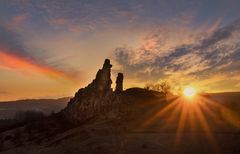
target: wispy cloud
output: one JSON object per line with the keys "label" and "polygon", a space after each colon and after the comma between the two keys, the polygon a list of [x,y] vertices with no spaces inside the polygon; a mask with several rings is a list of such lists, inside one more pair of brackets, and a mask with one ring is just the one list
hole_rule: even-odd
{"label": "wispy cloud", "polygon": [[[185,42],[181,42],[169,48],[164,48],[161,38],[156,37],[153,39],[154,43],[149,43],[147,47],[143,43],[143,46],[138,49],[120,48],[116,49],[115,54],[115,58],[117,63],[121,66],[123,71],[128,72],[126,73],[132,75],[128,77],[134,77],[139,78],[143,81],[157,81],[160,79],[178,79],[183,78],[183,82],[191,82],[186,80],[189,76],[193,81],[193,77],[197,81],[205,80],[211,78],[215,74],[226,74],[230,79],[233,75],[233,71],[235,75],[240,73],[238,69],[240,66],[239,59],[240,61],[240,20],[238,20],[222,28],[215,29],[210,35],[207,30],[206,33],[198,33],[198,35]],[[212,32],[213,27],[219,27],[215,25],[210,27]],[[156,33],[154,36],[163,35],[160,33]],[[168,41],[166,37],[166,43]],[[225,75],[225,81],[227,78]]]}
{"label": "wispy cloud", "polygon": [[9,94],[7,91],[0,91],[0,95],[4,95]]}
{"label": "wispy cloud", "polygon": [[37,73],[41,73],[53,78],[58,79],[62,79],[60,78],[74,81],[74,75],[73,75],[69,72],[51,66],[41,60],[37,59],[37,57],[35,57],[28,52],[26,48],[21,41],[20,37],[18,34],[3,26],[0,26],[0,69],[11,69],[24,74],[27,72],[28,73],[34,72]]}
{"label": "wispy cloud", "polygon": [[66,72],[53,68],[49,66],[38,63],[35,61],[18,56],[3,52],[0,51],[0,57],[1,61],[0,64],[0,68],[12,69],[21,73],[24,74],[28,73],[28,75],[34,72],[39,73],[41,73],[47,75],[47,76],[55,79],[59,79],[63,78],[74,81],[74,76],[66,73]]}

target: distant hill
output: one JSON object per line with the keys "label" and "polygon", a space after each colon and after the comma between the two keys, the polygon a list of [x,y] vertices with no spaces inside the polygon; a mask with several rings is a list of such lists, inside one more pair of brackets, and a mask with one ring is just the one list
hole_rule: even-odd
{"label": "distant hill", "polygon": [[210,99],[213,102],[221,104],[227,106],[231,108],[235,108],[235,110],[240,110],[240,92],[222,92],[218,93],[210,93],[202,94],[202,96],[203,96]]}
{"label": "distant hill", "polygon": [[[65,107],[66,107],[67,103],[70,99],[70,97],[63,97],[65,98],[53,99],[32,99],[20,100],[12,101],[0,102],[0,119],[6,119],[13,118],[16,112],[29,110],[40,111],[44,112],[45,114],[49,114],[52,112],[57,112]],[[218,102],[223,103],[235,103],[239,102],[240,98],[240,92],[224,92],[220,93],[211,93],[203,94]],[[159,95],[158,93],[150,92],[146,93],[144,89],[138,88],[131,88],[126,91],[125,92],[126,95],[134,93],[136,95],[141,95],[142,92],[145,95],[141,97],[149,97],[152,95]]]}
{"label": "distant hill", "polygon": [[50,114],[52,112],[57,112],[66,107],[67,103],[70,99],[70,97],[63,97],[65,98],[53,99],[32,99],[20,100],[12,101],[0,102],[0,119],[6,119],[13,118],[16,112],[23,111],[40,111],[46,114]]}
{"label": "distant hill", "polygon": [[219,102],[224,103],[229,103],[227,102],[232,103],[239,102],[240,98],[240,92],[224,92],[220,93],[212,93],[208,94],[211,98]]}
{"label": "distant hill", "polygon": [[[53,99],[32,99],[20,100],[12,101],[0,102],[0,119],[6,119],[13,118],[16,112],[29,110],[40,111],[44,112],[45,114],[49,114],[52,112],[57,112],[65,107],[66,107],[67,103],[70,99],[70,97],[63,97],[65,98]],[[239,102],[240,98],[240,92],[224,92],[220,93],[208,93],[203,95],[205,95],[216,101],[220,103],[235,103]],[[145,95],[139,96],[139,98],[146,97],[150,97],[151,95],[155,96],[160,94],[161,93],[153,92],[147,92],[143,89],[139,88],[131,88],[125,91],[126,96],[127,95],[131,95],[132,93],[135,95],[141,95],[142,92]]]}

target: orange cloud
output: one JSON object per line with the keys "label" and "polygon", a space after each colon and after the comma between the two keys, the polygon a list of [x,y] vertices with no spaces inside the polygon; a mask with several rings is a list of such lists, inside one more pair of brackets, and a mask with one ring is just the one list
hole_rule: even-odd
{"label": "orange cloud", "polygon": [[33,61],[34,60],[32,60],[15,55],[0,51],[0,69],[12,69],[21,72],[25,74],[34,72],[43,74],[55,79],[65,79],[73,81],[76,81],[73,75],[69,75],[69,74],[63,71],[59,70],[58,69],[43,65]]}

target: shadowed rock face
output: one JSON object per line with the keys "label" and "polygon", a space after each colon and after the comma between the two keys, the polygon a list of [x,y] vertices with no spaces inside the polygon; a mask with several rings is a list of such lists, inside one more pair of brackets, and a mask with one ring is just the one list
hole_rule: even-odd
{"label": "shadowed rock face", "polygon": [[106,59],[102,68],[103,69],[100,69],[97,73],[96,78],[92,83],[93,87],[97,89],[99,91],[105,91],[103,92],[110,90],[111,90],[111,86],[112,82],[111,77],[111,69],[112,65],[110,64],[110,60],[108,59]]}
{"label": "shadowed rock face", "polygon": [[[99,69],[96,75],[96,77],[87,87],[79,89],[79,90],[75,95],[70,101],[67,106],[62,112],[65,116],[68,119],[73,122],[82,122],[98,114],[117,109],[117,107],[116,107],[120,102],[120,96],[116,93],[114,93],[111,87],[112,82],[111,77],[111,68],[112,66],[109,59],[106,59],[103,65],[102,69]],[[121,75],[117,80],[119,84],[116,85],[118,85],[116,90],[118,91],[122,89],[123,74],[121,78]]]}
{"label": "shadowed rock face", "polygon": [[124,76],[123,78],[123,73],[118,73],[118,75],[116,81],[116,85],[115,92],[120,93],[123,91],[123,80]]}

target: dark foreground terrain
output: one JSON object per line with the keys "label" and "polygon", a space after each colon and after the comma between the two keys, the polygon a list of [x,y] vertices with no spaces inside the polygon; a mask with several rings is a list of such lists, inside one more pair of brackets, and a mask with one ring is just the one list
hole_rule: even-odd
{"label": "dark foreground terrain", "polygon": [[180,97],[166,98],[156,92],[135,88],[123,92],[122,103],[118,111],[101,114],[81,124],[75,125],[67,122],[64,118],[57,114],[40,121],[38,121],[1,133],[1,153],[19,153],[23,154],[27,153],[34,154],[57,153],[70,154],[74,153],[95,154],[122,153],[126,154],[145,153],[151,154],[162,153],[166,154],[171,153],[184,153],[182,154],[191,153],[195,154],[210,153],[240,153],[240,120],[239,115],[240,107],[238,101],[240,97],[239,93],[234,93],[235,101],[228,97],[229,94],[225,94],[224,101],[220,102],[216,101],[216,94],[213,95],[199,96],[192,100],[188,100]]}

